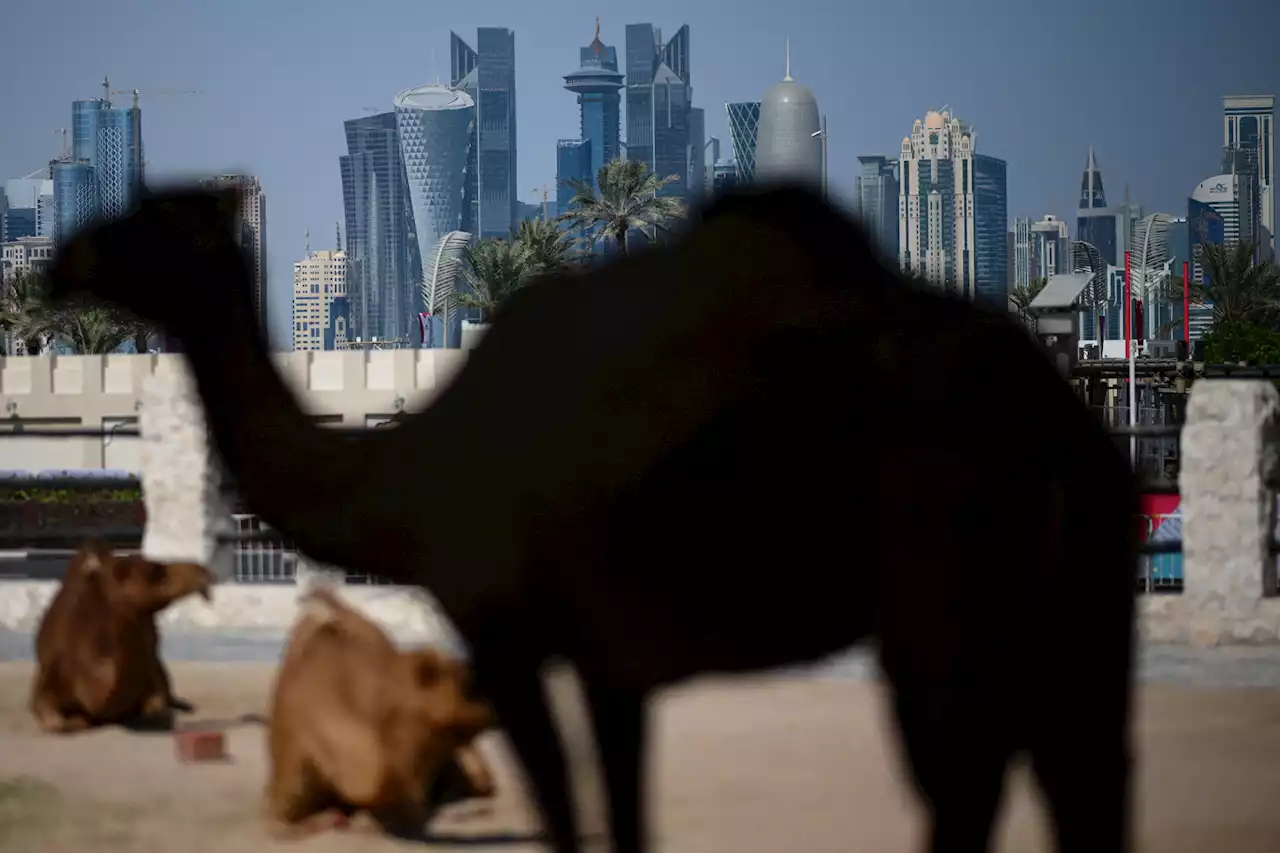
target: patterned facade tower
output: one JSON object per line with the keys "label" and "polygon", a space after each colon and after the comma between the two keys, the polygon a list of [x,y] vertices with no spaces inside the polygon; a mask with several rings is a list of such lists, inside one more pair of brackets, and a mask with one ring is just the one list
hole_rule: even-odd
{"label": "patterned facade tower", "polygon": [[191,378],[185,366],[179,369],[155,373],[144,385],[143,405],[138,417],[142,445],[141,476],[147,518],[141,553],[149,559],[163,562],[194,561],[208,567],[221,581],[233,578],[233,547],[218,544],[217,536],[233,531],[232,517],[221,496],[221,471],[210,448],[205,418]]}

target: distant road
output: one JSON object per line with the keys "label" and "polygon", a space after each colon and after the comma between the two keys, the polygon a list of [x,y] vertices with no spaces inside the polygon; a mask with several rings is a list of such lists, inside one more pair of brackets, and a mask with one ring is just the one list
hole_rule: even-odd
{"label": "distant road", "polygon": [[72,552],[68,551],[63,553],[44,551],[37,555],[23,551],[0,551],[0,580],[10,579],[57,580],[61,578]]}

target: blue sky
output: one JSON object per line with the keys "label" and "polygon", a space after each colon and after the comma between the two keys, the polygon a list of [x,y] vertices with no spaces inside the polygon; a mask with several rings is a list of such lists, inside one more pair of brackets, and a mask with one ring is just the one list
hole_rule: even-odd
{"label": "blue sky", "polygon": [[689,23],[694,102],[707,111],[708,133],[728,142],[723,103],[756,98],[783,74],[784,37],[791,37],[794,77],[812,87],[829,122],[832,194],[851,194],[859,153],[894,153],[916,117],[945,104],[978,128],[977,149],[1009,160],[1009,215],[1070,215],[1089,145],[1095,145],[1109,196],[1119,200],[1125,183],[1148,211],[1182,212],[1191,189],[1220,166],[1222,94],[1280,91],[1280,4],[1272,0],[1088,0],[1034,4],[1009,0],[867,4],[829,0],[703,0],[581,3],[570,0],[474,0],[456,3],[403,0],[3,0],[0,11],[0,177],[18,177],[39,168],[59,151],[58,129],[69,126],[71,100],[97,96],[104,72],[116,88],[201,89],[202,95],[143,98],[143,121],[150,178],[240,170],[259,175],[268,194],[268,243],[273,337],[284,341],[288,327],[292,263],[302,256],[306,229],[315,248],[330,246],[342,206],[337,160],[344,148],[342,121],[388,107],[398,90],[447,77],[450,29],[473,41],[476,26],[507,26],[517,32],[518,180],[527,202],[554,179],[554,142],[577,134],[576,104],[562,85],[601,16],[603,41],[623,49],[625,23],[652,22],[667,36]]}

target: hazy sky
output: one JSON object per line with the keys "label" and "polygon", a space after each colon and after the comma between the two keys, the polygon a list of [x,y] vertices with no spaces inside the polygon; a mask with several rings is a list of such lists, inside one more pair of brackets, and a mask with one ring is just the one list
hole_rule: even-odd
{"label": "hazy sky", "polygon": [[1280,1],[1266,0],[1073,0],[1057,3],[986,0],[868,4],[834,0],[647,0],[643,3],[530,0],[93,0],[1,0],[0,13],[0,177],[18,177],[38,169],[59,151],[58,129],[69,126],[71,100],[98,96],[104,73],[116,88],[201,89],[200,95],[143,97],[142,107],[149,178],[243,170],[260,176],[268,196],[272,338],[288,339],[292,263],[301,257],[307,228],[314,248],[330,248],[342,210],[337,158],[345,150],[342,121],[389,108],[398,90],[447,78],[451,28],[473,44],[476,26],[506,26],[516,30],[519,182],[525,201],[540,201],[539,189],[555,180],[554,140],[578,135],[576,98],[561,88],[600,15],[603,41],[624,50],[624,25],[652,21],[668,38],[683,23],[691,26],[691,72],[695,104],[707,112],[707,131],[728,146],[724,102],[756,99],[783,75],[784,37],[791,37],[794,78],[812,87],[829,122],[831,191],[850,195],[860,153],[894,153],[916,117],[945,104],[978,128],[977,149],[1009,161],[1009,215],[1071,215],[1089,145],[1095,145],[1109,198],[1119,201],[1125,183],[1148,211],[1181,212],[1194,185],[1220,168],[1222,94],[1280,92]]}

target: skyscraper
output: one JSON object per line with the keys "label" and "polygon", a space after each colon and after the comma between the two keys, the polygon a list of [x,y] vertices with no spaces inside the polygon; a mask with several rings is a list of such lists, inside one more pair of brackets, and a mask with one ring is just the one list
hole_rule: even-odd
{"label": "skyscraper", "polygon": [[[428,85],[406,90],[395,97],[395,109],[400,145],[412,209],[412,219],[419,249],[429,251],[450,232],[463,230],[464,204],[470,144],[475,128],[476,105],[470,96],[462,90],[440,85]],[[395,337],[408,336],[417,332],[418,315],[423,309],[421,291],[419,287],[406,293],[393,293],[389,310]],[[510,236],[510,223],[500,236]],[[479,159],[483,170],[484,151]]]}
{"label": "skyscraper", "polygon": [[266,242],[266,197],[257,178],[252,175],[218,175],[201,181],[201,185],[213,189],[228,189],[236,191],[239,200],[237,237],[242,247],[250,256],[254,274],[253,295],[255,312],[260,328],[265,331],[268,327],[267,321],[268,305]]}
{"label": "skyscraper", "polygon": [[343,190],[346,252],[349,266],[348,293],[351,337],[366,340],[402,337],[409,320],[394,313],[408,303],[409,295],[418,289],[421,278],[419,256],[395,113],[389,112],[346,121],[344,125],[348,153],[339,159]]}
{"label": "skyscraper", "polygon": [[1124,252],[1128,245],[1130,211],[1123,207],[1108,207],[1101,172],[1098,165],[1094,149],[1090,146],[1085,169],[1082,175],[1080,200],[1077,212],[1077,239],[1096,247],[1104,263],[1112,266],[1122,265]]}
{"label": "skyscraper", "polygon": [[899,183],[896,175],[897,160],[882,155],[862,155],[857,158],[863,168],[855,180],[855,204],[858,215],[886,257],[898,260],[898,225]]}
{"label": "skyscraper", "polygon": [[729,128],[734,160],[736,165],[736,182],[747,183],[754,181],[759,120],[761,102],[735,102],[726,104]]}
{"label": "skyscraper", "polygon": [[593,182],[595,174],[592,170],[594,159],[592,155],[592,141],[588,139],[562,139],[557,141],[557,210],[562,214],[569,210],[570,203],[577,191],[569,182],[573,181]]}
{"label": "skyscraper", "polygon": [[761,101],[756,150],[755,174],[758,181],[801,182],[820,187],[823,179],[822,142],[814,133],[822,128],[816,99],[809,88],[794,81],[791,75],[789,44],[786,53],[786,72],[783,79],[766,91]]}
{"label": "skyscraper", "polygon": [[911,135],[903,139],[900,158],[899,257],[902,269],[971,299],[991,300],[1003,306],[1007,300],[1008,278],[1008,253],[1006,165],[1002,159],[974,153],[974,129],[946,111],[931,110],[914,122]]}
{"label": "skyscraper", "polygon": [[1257,223],[1261,230],[1257,239],[1265,248],[1267,257],[1273,257],[1275,252],[1275,182],[1274,117],[1275,95],[1231,95],[1223,97],[1224,127],[1224,148],[1248,152],[1256,166],[1256,187],[1258,212]]}
{"label": "skyscraper", "polygon": [[56,239],[65,240],[95,217],[113,218],[123,216],[135,202],[144,178],[141,111],[136,102],[130,107],[114,107],[109,99],[110,90],[108,80],[103,80],[103,98],[75,101],[72,105],[72,150],[69,158],[54,163],[52,167],[53,197],[57,210]]}
{"label": "skyscraper", "polygon": [[1030,259],[1030,278],[1046,280],[1054,275],[1071,273],[1070,243],[1067,223],[1047,213],[1042,219],[1029,225]]}
{"label": "skyscraper", "polygon": [[599,19],[597,18],[594,38],[588,46],[580,49],[580,67],[573,73],[565,76],[565,89],[576,94],[580,110],[580,139],[589,142],[590,163],[585,178],[594,186],[598,172],[604,164],[618,157],[620,153],[620,133],[621,91],[624,87],[624,76],[618,69],[616,48],[604,45],[599,36]]}
{"label": "skyscraper", "polygon": [[294,264],[292,312],[293,318],[293,351],[342,349],[346,343],[348,331],[347,282],[348,264],[344,252],[329,250],[311,252],[301,261]]}
{"label": "skyscraper", "polygon": [[973,157],[974,169],[973,197],[974,243],[974,266],[976,277],[972,293],[974,297],[1004,308],[1008,300],[1007,259],[1007,163],[1002,159],[976,152]]}
{"label": "skyscraper", "polygon": [[[663,45],[660,31],[650,23],[626,25],[626,90],[627,158],[645,163],[659,177],[676,177],[659,191],[660,195],[685,198],[688,194],[691,139],[690,116],[692,94],[690,71],[690,33],[688,25],[682,26],[670,40]],[[703,141],[696,140],[700,150]]]}
{"label": "skyscraper", "polygon": [[1204,243],[1220,245],[1240,242],[1240,205],[1237,190],[1238,179],[1235,175],[1223,174],[1205,179],[1199,183],[1188,200],[1188,228],[1192,262],[1192,279],[1202,285],[1206,279],[1205,272],[1200,261]]}
{"label": "skyscraper", "polygon": [[507,28],[481,27],[477,29],[476,50],[455,33],[451,33],[451,86],[466,92],[475,106],[474,147],[468,154],[468,195],[463,229],[480,237],[508,237],[519,218],[519,191],[517,177],[517,141],[515,53],[515,33]]}

